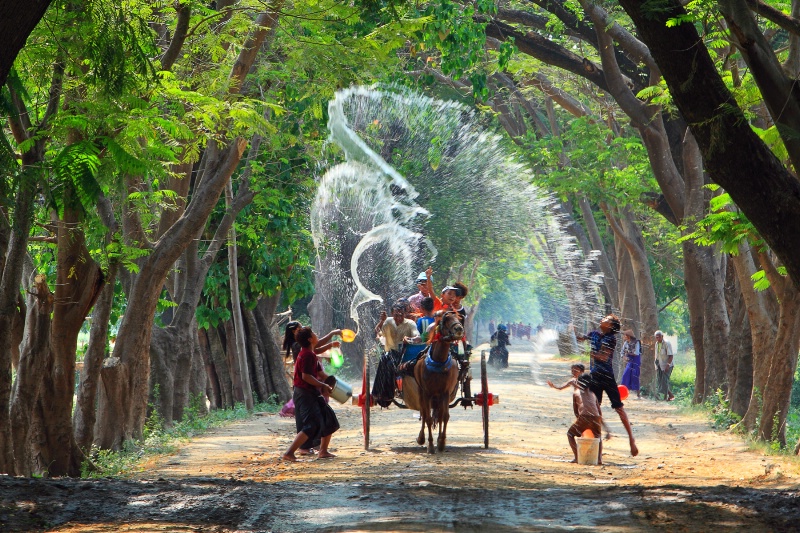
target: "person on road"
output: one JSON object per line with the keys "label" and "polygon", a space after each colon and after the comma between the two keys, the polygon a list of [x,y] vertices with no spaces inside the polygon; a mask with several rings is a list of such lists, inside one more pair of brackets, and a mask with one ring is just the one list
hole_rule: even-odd
{"label": "person on road", "polygon": [[[569,428],[567,434],[569,444],[574,456],[573,463],[578,463],[578,458],[576,437],[581,437],[586,429],[591,430],[595,438],[601,437],[601,427],[604,425],[598,401],[596,396],[591,390],[591,377],[583,373],[575,382],[575,390],[573,394],[573,405],[576,418],[575,422]],[[598,465],[602,465],[602,441],[600,439],[598,455]]]}
{"label": "person on road", "polygon": [[[291,356],[292,361],[295,362],[302,348],[295,338],[295,333],[304,326],[298,321],[291,321],[286,325],[283,343],[284,357],[287,362]],[[317,344],[314,349],[315,354],[321,354],[332,348],[336,348],[340,347],[340,341],[335,341],[331,342],[332,336],[341,335],[342,329],[334,329],[324,336],[319,338]],[[315,449],[319,447],[320,443],[320,438],[309,439],[300,446],[298,453],[301,455],[310,455],[315,453]],[[292,416],[295,412],[294,400],[290,399],[281,409],[282,416]],[[318,360],[318,371],[323,381],[328,377],[324,372],[322,362]],[[301,431],[302,427],[299,420],[296,419],[297,432]],[[327,392],[323,390],[323,397],[328,400]]]}
{"label": "person on road", "polygon": [[580,376],[584,375],[585,371],[585,366],[580,363],[576,363],[571,366],[571,370],[572,378],[567,381],[559,386],[554,385],[549,379],[546,383],[552,388],[558,390],[562,390],[570,386],[577,389],[577,381]]}
{"label": "person on road", "polygon": [[496,332],[492,335],[491,340],[493,345],[490,350],[489,363],[500,368],[507,368],[509,353],[507,347],[510,343],[505,324],[500,324]]}
{"label": "person on road", "polygon": [[305,327],[298,330],[295,334],[295,339],[302,346],[295,363],[293,400],[295,405],[295,414],[296,420],[301,427],[291,445],[282,456],[283,460],[295,462],[297,459],[294,453],[308,440],[320,439],[318,458],[323,459],[336,457],[328,449],[332,434],[339,429],[339,424],[334,412],[322,395],[322,390],[330,394],[333,388],[322,381],[317,356],[314,350],[319,340],[311,328]]}
{"label": "person on road", "polygon": [[622,402],[613,371],[613,357],[616,344],[616,334],[620,328],[619,319],[614,315],[607,315],[600,323],[599,329],[583,335],[575,335],[578,341],[590,340],[591,346],[590,352],[591,364],[591,375],[592,381],[591,388],[598,400],[598,404],[602,404],[602,393],[605,392],[611,403],[611,407],[616,410],[629,437],[630,450],[632,456],[638,455],[638,451],[629,421]]}
{"label": "person on road", "polygon": [[627,387],[629,391],[636,391],[637,398],[640,398],[640,378],[641,356],[641,342],[635,338],[634,330],[627,329],[622,331],[625,340],[622,349],[622,356],[627,363],[621,380],[621,384]]}
{"label": "person on road", "polygon": [[675,398],[671,391],[670,382],[671,373],[674,367],[673,360],[674,356],[672,347],[670,342],[664,339],[663,332],[659,330],[655,332],[655,361],[658,388],[656,398],[661,394],[666,401],[671,401]]}

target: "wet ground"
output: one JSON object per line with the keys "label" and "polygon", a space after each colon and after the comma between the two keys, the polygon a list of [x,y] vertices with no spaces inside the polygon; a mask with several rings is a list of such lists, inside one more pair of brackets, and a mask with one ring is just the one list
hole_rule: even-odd
{"label": "wet ground", "polygon": [[606,413],[615,437],[605,443],[604,466],[573,465],[565,434],[572,419],[570,394],[549,389],[543,380],[561,381],[568,376],[569,363],[550,360],[547,346],[540,354],[532,343],[521,341],[513,344],[509,370],[489,370],[489,387],[502,401],[491,409],[489,449],[484,449],[480,410],[454,408],[448,432],[447,451],[431,456],[413,442],[420,428],[415,412],[393,408],[388,410],[372,409],[371,450],[363,450],[360,409],[350,405],[334,405],[342,427],[331,443],[338,458],[287,463],[277,460],[294,435],[294,421],[273,415],[261,416],[196,438],[175,455],[154,460],[133,480],[38,480],[0,478],[0,531],[193,531],[206,532],[407,531],[502,532],[513,531],[800,531],[800,463],[794,458],[762,455],[751,451],[735,436],[714,432],[700,416],[681,412],[671,403],[629,399],[626,403],[640,450],[639,457],[631,457],[621,424],[614,413]]}

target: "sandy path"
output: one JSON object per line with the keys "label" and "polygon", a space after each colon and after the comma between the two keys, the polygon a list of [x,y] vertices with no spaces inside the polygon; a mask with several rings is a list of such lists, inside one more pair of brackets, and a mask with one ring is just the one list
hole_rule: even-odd
{"label": "sandy path", "polygon": [[[489,449],[483,449],[480,410],[452,409],[446,453],[431,456],[413,442],[420,426],[413,411],[373,409],[371,450],[363,450],[360,409],[350,405],[334,405],[342,427],[331,443],[338,458],[289,464],[276,459],[294,436],[294,420],[265,415],[196,438],[175,455],[157,460],[136,480],[102,485],[115,496],[98,502],[91,520],[76,510],[52,523],[57,531],[112,531],[120,528],[121,521],[138,522],[137,530],[254,531],[703,531],[713,530],[791,531],[800,517],[799,464],[795,459],[751,453],[737,437],[712,431],[702,417],[680,413],[674,404],[631,399],[626,402],[641,454],[631,458],[626,437],[615,412],[606,413],[615,437],[605,443],[604,466],[574,466],[564,433],[572,420],[570,393],[551,390],[543,381],[567,378],[570,363],[553,361],[525,340],[512,346],[509,370],[489,370],[490,391],[501,395],[501,404],[491,408]],[[83,509],[92,509],[92,497],[99,484],[62,494],[49,486],[53,498],[81,497]]]}

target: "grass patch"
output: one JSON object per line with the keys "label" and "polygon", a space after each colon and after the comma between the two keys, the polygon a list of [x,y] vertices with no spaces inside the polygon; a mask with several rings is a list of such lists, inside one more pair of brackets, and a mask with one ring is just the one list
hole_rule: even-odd
{"label": "grass patch", "polygon": [[699,412],[707,417],[715,429],[724,430],[734,429],[741,435],[751,450],[767,454],[794,455],[794,448],[800,438],[800,367],[795,374],[791,403],[786,422],[786,447],[781,448],[778,441],[767,442],[756,439],[754,435],[747,434],[739,429],[736,425],[741,421],[741,417],[736,413],[732,411],[723,391],[719,390],[700,405],[692,403],[694,392],[694,383],[696,370],[693,364],[675,366],[671,378],[671,385],[673,393],[676,397],[675,401],[682,409],[693,412]]}
{"label": "grass patch", "polygon": [[[123,477],[140,470],[140,465],[145,459],[160,455],[173,453],[179,443],[184,442],[213,428],[223,426],[233,422],[251,418],[254,414],[247,411],[243,404],[238,404],[232,409],[213,410],[204,415],[201,408],[204,398],[199,396],[191,401],[190,405],[184,412],[182,420],[169,428],[164,427],[163,419],[155,409],[151,409],[153,414],[146,420],[142,439],[125,443],[121,451],[103,450],[93,447],[88,458],[82,466],[82,478]],[[267,401],[256,404],[253,412],[278,412],[282,406],[274,397]]]}

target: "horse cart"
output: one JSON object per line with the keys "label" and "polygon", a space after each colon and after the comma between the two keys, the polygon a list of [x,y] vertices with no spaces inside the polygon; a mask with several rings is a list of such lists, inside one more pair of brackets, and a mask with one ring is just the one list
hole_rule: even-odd
{"label": "horse cart", "polygon": [[[486,352],[481,350],[480,365],[480,390],[476,395],[471,394],[471,373],[469,369],[468,357],[459,359],[451,349],[455,338],[460,339],[463,334],[463,329],[459,335],[440,335],[429,345],[404,345],[400,361],[396,368],[394,396],[390,402],[400,408],[420,411],[422,426],[417,442],[424,445],[424,429],[428,426],[428,452],[434,453],[431,431],[432,425],[439,424],[438,450],[443,452],[449,409],[461,405],[465,407],[475,406],[480,407],[483,425],[484,448],[488,448],[489,438],[489,407],[499,403],[499,396],[491,393],[488,386]],[[361,407],[365,450],[369,449],[371,420],[370,409],[377,404],[371,394],[370,381],[373,366],[369,356],[365,356],[362,377],[362,391],[352,401]],[[403,365],[415,361],[414,375],[396,370]],[[450,363],[453,369],[450,376],[444,376],[442,370],[429,371],[431,367],[442,368]],[[447,325],[447,314],[442,319],[442,324]],[[437,395],[437,387],[442,390]]]}

